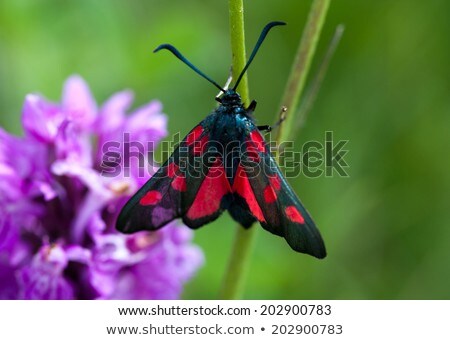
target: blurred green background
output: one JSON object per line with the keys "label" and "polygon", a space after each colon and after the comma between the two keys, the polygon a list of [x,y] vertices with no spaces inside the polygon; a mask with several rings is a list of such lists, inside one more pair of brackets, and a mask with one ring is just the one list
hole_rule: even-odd
{"label": "blurred green background", "polygon": [[[347,139],[349,177],[298,178],[290,181],[314,218],[325,239],[329,256],[322,261],[291,251],[284,240],[261,230],[258,235],[244,298],[264,299],[450,299],[450,159],[449,155],[450,127],[450,36],[450,1],[429,0],[365,1],[341,0],[332,2],[312,70],[316,69],[337,25],[343,22],[346,30],[331,64],[315,105],[296,140],[298,146],[309,140],[323,141],[326,131],[333,131],[336,140]],[[196,65],[220,83],[225,83],[231,61],[230,55],[227,1],[176,0],[166,1],[121,0],[75,1],[39,0],[1,0],[0,5],[0,124],[11,132],[21,133],[20,121],[21,107],[25,94],[38,91],[53,101],[59,101],[63,81],[76,72],[86,78],[99,104],[118,89],[129,88],[136,92],[136,106],[155,98],[160,99],[169,118],[169,132],[184,134],[214,108],[216,89],[166,52],[154,56],[150,51],[160,43],[169,42],[175,45]],[[271,20],[285,20],[289,25],[271,33],[249,71],[250,96],[258,101],[256,116],[262,125],[273,122],[311,2],[295,0],[266,0],[262,1],[246,1],[246,35],[249,49],[254,43],[262,27]],[[235,225],[225,213],[219,220],[195,232],[195,240],[204,249],[207,263],[188,285],[183,298],[216,298],[235,231]]]}

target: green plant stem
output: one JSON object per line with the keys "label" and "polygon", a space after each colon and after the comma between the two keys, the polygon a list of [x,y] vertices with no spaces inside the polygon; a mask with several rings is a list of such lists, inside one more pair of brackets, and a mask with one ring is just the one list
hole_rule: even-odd
{"label": "green plant stem", "polygon": [[245,230],[239,223],[236,227],[235,237],[227,267],[219,296],[220,299],[238,299],[242,297],[242,294],[246,277],[250,263],[250,259],[256,234],[258,230],[255,226]]}
{"label": "green plant stem", "polygon": [[[246,63],[245,35],[244,30],[244,9],[243,0],[229,0],[229,19],[231,43],[232,61],[232,76],[233,80],[236,80],[243,69]],[[239,85],[238,91],[244,104],[249,105],[249,95],[247,74],[245,74]]]}
{"label": "green plant stem", "polygon": [[330,63],[344,32],[344,25],[341,24],[336,27],[335,33],[330,43],[321,63],[315,75],[311,81],[308,89],[303,97],[300,107],[297,114],[298,120],[297,118],[292,132],[293,133],[303,125],[306,120],[306,118],[311,110],[320,90],[321,86],[326,74]]}
{"label": "green plant stem", "polygon": [[290,74],[284,94],[281,101],[281,105],[287,108],[285,121],[280,126],[277,133],[276,140],[279,146],[281,142],[292,139],[291,133],[295,120],[298,103],[303,91],[308,73],[310,68],[326,15],[330,4],[330,0],[314,0],[311,7],[305,28],[303,32],[293,65]]}
{"label": "green plant stem", "polygon": [[[308,19],[297,53],[281,104],[288,107],[286,121],[278,128],[277,141],[280,142],[289,138],[290,131],[299,97],[303,91],[304,85],[317,44],[329,4],[330,0],[314,0],[310,12]],[[242,295],[244,285],[250,262],[250,257],[257,230],[255,226],[245,229],[238,225],[232,249],[219,296],[220,299],[239,299]],[[245,65],[246,59],[245,54],[244,17],[243,0],[229,0],[229,11],[233,68],[233,79],[236,79],[239,73]],[[247,78],[245,75],[239,86],[239,92],[244,103],[248,105],[249,97]]]}
{"label": "green plant stem", "polygon": [[[256,234],[258,229],[254,227],[246,229],[237,224],[235,237],[226,271],[219,296],[220,299],[237,299],[241,297],[246,276],[249,266],[251,254]],[[244,24],[244,15],[243,0],[229,0],[229,15],[231,42],[232,58],[232,73],[233,79],[237,79],[246,62]],[[245,105],[249,104],[249,93],[248,88],[247,75],[244,76],[239,85],[238,90]]]}

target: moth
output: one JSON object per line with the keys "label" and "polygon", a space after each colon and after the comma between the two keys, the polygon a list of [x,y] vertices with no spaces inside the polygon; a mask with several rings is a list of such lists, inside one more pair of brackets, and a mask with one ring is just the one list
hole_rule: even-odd
{"label": "moth", "polygon": [[177,218],[181,218],[188,227],[196,229],[218,218],[227,209],[231,217],[245,228],[249,228],[258,221],[264,229],[285,239],[293,250],[311,255],[317,258],[324,258],[327,253],[321,236],[312,219],[283,175],[270,151],[261,131],[270,130],[270,126],[257,126],[253,116],[256,105],[255,101],[245,108],[236,89],[270,29],[286,23],[276,21],[268,24],[264,27],[247,63],[231,89],[224,89],[192,64],[173,45],[163,44],[156,48],[154,52],[165,49],[172,53],[194,71],[217,87],[222,92],[216,99],[219,103],[218,107],[188,133],[168,159],[148,181],[126,204],[121,211],[117,220],[116,228],[122,233],[132,233],[143,230],[155,231]]}

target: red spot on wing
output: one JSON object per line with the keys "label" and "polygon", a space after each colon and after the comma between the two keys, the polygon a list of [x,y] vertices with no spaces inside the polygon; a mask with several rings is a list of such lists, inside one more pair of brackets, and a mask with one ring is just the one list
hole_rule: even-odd
{"label": "red spot on wing", "polygon": [[250,138],[251,140],[254,144],[258,152],[265,152],[265,144],[266,144],[263,137],[262,136],[257,130],[253,130],[250,134]]}
{"label": "red spot on wing", "polygon": [[250,134],[246,144],[246,151],[245,151],[247,159],[253,162],[259,163],[260,159],[259,153],[267,151],[265,149],[265,144],[266,144],[262,136],[257,130],[253,130]]}
{"label": "red spot on wing", "polygon": [[167,167],[167,176],[169,176],[171,178],[175,177],[176,173],[177,174],[179,167],[178,165],[173,162],[171,162]]}
{"label": "red spot on wing", "polygon": [[204,130],[202,126],[200,125],[199,125],[193,129],[187,136],[186,139],[186,143],[188,146],[192,144],[197,140],[199,139],[202,134]]}
{"label": "red spot on wing", "polygon": [[252,214],[261,222],[266,222],[262,211],[257,201],[254,193],[251,187],[246,173],[243,167],[239,165],[236,173],[233,185],[233,191],[239,195],[244,198]]}
{"label": "red spot on wing", "polygon": [[278,174],[274,174],[274,175],[269,177],[269,180],[272,187],[275,191],[279,191],[281,188],[281,180]]}
{"label": "red spot on wing", "polygon": [[285,208],[285,213],[288,219],[293,222],[296,223],[304,224],[304,218],[295,206],[289,206]]}
{"label": "red spot on wing", "polygon": [[161,199],[162,198],[162,194],[159,191],[154,190],[147,192],[140,200],[140,204],[143,205],[154,205],[158,203]]}
{"label": "red spot on wing", "polygon": [[259,163],[260,159],[259,154],[256,147],[251,142],[247,144],[247,147],[245,152],[247,160],[249,160],[255,163]]}
{"label": "red spot on wing", "polygon": [[193,220],[205,217],[212,215],[220,209],[221,200],[226,194],[231,192],[231,188],[224,169],[219,159],[217,159],[215,163],[211,167],[202,183],[193,203],[187,212],[186,216],[190,219]]}
{"label": "red spot on wing", "polygon": [[187,190],[186,181],[184,175],[180,175],[176,177],[175,177],[171,184],[172,188],[178,191],[183,192]]}
{"label": "red spot on wing", "polygon": [[268,203],[272,203],[276,201],[277,200],[277,196],[273,188],[269,185],[267,186],[266,186],[263,193],[265,202]]}

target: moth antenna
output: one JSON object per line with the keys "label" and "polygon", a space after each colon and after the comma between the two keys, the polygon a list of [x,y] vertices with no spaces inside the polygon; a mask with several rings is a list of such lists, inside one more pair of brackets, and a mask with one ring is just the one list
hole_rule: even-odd
{"label": "moth antenna", "polygon": [[271,28],[275,27],[276,26],[286,25],[286,23],[284,22],[279,21],[275,21],[269,23],[264,27],[254,48],[244,68],[241,72],[233,88],[234,92],[236,90],[243,76],[253,60],[256,54]]}
{"label": "moth antenna", "polygon": [[163,49],[169,50],[171,52],[180,60],[198,74],[207,80],[219,89],[220,91],[225,92],[225,91],[220,85],[205,74],[196,67],[189,61],[173,46],[169,44],[162,44],[156,48],[153,52],[155,53]]}

